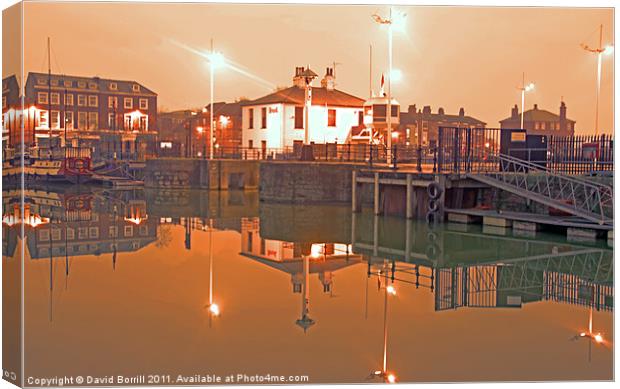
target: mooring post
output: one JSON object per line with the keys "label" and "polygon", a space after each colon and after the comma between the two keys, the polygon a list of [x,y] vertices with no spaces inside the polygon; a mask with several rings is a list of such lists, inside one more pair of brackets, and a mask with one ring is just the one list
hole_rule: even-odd
{"label": "mooring post", "polygon": [[412,221],[413,220],[410,219],[406,220],[406,224],[405,235],[406,233],[405,242],[405,261],[408,262],[410,261],[411,251],[411,235]]}
{"label": "mooring post", "polygon": [[410,220],[413,216],[412,207],[412,189],[413,191],[412,184],[412,178],[411,174],[407,174],[406,177],[406,218]]}
{"label": "mooring post", "polygon": [[352,174],[352,212],[358,212],[357,197],[357,171],[353,169]]}
{"label": "mooring post", "polygon": [[373,254],[375,257],[378,256],[378,239],[379,235],[378,222],[378,215],[375,215],[373,221]]}
{"label": "mooring post", "polygon": [[374,214],[377,215],[380,213],[379,210],[379,199],[380,195],[379,186],[379,173],[375,171],[374,178]]}

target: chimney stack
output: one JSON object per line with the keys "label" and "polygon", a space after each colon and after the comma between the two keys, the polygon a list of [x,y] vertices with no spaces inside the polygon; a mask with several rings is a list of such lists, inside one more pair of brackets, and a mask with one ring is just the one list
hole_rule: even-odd
{"label": "chimney stack", "polygon": [[440,115],[444,115],[445,113],[444,108],[440,107],[438,110],[438,114]]}
{"label": "chimney stack", "polygon": [[465,116],[465,112],[463,107],[462,106],[459,110],[459,116],[463,117]]}
{"label": "chimney stack", "polygon": [[302,67],[296,67],[295,70],[295,75],[293,79],[293,85],[301,88],[305,88],[305,81],[303,75],[305,69],[302,65]]}
{"label": "chimney stack", "polygon": [[327,67],[326,69],[326,73],[324,77],[321,81],[321,87],[322,87],[328,90],[334,90],[335,88],[335,79],[334,75],[333,68]]}
{"label": "chimney stack", "polygon": [[424,106],[423,109],[422,113],[425,115],[430,115],[431,113],[431,107],[427,105],[428,106]]}
{"label": "chimney stack", "polygon": [[519,117],[519,113],[518,106],[515,104],[511,111],[511,118],[517,118]]}
{"label": "chimney stack", "polygon": [[560,130],[563,134],[568,132],[567,131],[567,121],[566,112],[567,108],[564,102],[562,101],[561,101],[559,117]]}
{"label": "chimney stack", "polygon": [[408,109],[408,113],[410,114],[414,114],[418,111],[417,110],[415,103],[414,105],[409,105]]}
{"label": "chimney stack", "polygon": [[536,104],[534,104],[533,108],[534,110],[538,110],[538,105]]}

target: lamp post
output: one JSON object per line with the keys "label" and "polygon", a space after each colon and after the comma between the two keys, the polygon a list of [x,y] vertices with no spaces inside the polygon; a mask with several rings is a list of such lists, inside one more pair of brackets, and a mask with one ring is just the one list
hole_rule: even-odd
{"label": "lamp post", "polygon": [[375,14],[371,15],[377,24],[387,25],[388,29],[388,61],[387,84],[387,105],[386,109],[387,121],[387,164],[392,166],[392,152],[391,148],[392,144],[392,125],[391,104],[392,106],[391,84],[393,72],[392,66],[393,58],[393,26],[402,27],[404,20],[404,14],[397,14],[393,15],[392,7],[390,7],[389,16],[387,19]]}
{"label": "lamp post", "polygon": [[520,128],[523,129],[524,127],[524,117],[525,97],[525,92],[528,92],[534,89],[534,84],[530,82],[529,84],[525,85],[525,73],[523,73],[521,88],[517,88],[521,91],[521,117]]}
{"label": "lamp post", "polygon": [[[388,285],[388,272],[389,271],[385,270],[385,284],[383,288],[384,290],[384,322],[383,345],[383,359],[382,370],[375,371],[371,374],[371,378],[378,377],[382,379],[387,383],[395,383],[396,379],[395,375],[387,370],[387,355],[388,333],[388,299],[389,295],[396,296],[396,290],[393,284]],[[384,276],[382,274],[378,274],[379,278]],[[387,269],[387,264],[385,264],[383,268]]]}
{"label": "lamp post", "polygon": [[224,65],[225,61],[224,56],[220,53],[214,51],[213,46],[213,39],[211,39],[211,49],[210,53],[208,57],[210,64],[210,105],[209,112],[210,120],[209,124],[210,134],[210,159],[213,159],[214,155],[214,90],[214,86],[215,68]]}
{"label": "lamp post", "polygon": [[597,54],[597,76],[596,97],[595,120],[595,136],[598,136],[599,130],[599,107],[600,91],[601,77],[602,55],[605,54],[609,54],[613,53],[613,46],[602,47],[602,31],[603,25],[601,24],[599,28],[599,43],[598,48],[591,48],[587,45],[582,43],[581,46],[584,50]]}

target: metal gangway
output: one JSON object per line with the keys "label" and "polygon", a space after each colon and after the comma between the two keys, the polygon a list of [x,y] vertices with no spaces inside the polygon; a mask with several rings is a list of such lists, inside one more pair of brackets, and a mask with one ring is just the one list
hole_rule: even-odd
{"label": "metal gangway", "polygon": [[577,216],[600,225],[613,225],[613,188],[607,185],[591,181],[584,178],[557,173],[541,165],[499,153],[495,153],[482,160],[473,160],[467,161],[465,171],[467,176],[472,179],[553,208],[571,215]]}

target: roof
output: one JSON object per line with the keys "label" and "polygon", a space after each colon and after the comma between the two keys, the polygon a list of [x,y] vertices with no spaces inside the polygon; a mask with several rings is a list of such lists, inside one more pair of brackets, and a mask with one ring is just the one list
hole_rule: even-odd
{"label": "roof", "polygon": [[[544,109],[540,109],[536,106],[532,109],[528,110],[523,113],[524,121],[529,122],[560,122],[560,116]],[[515,117],[509,117],[499,121],[501,123],[505,122],[520,121],[520,113]],[[575,123],[575,121],[569,119],[565,119],[569,122]]]}
{"label": "roof", "polygon": [[[89,82],[96,82],[98,85],[97,91],[104,92],[111,91],[108,85],[115,82],[118,88],[112,91],[117,92],[132,94],[151,94],[157,97],[157,94],[140,83],[136,81],[125,80],[107,79],[96,76],[90,77],[66,75],[52,74],[49,77],[53,80],[57,80],[59,86],[63,86],[62,81],[72,81],[76,82],[80,81]],[[48,77],[48,73],[29,72],[27,80],[27,83],[31,81],[31,77],[42,77],[47,81]],[[140,85],[140,92],[133,92],[133,85]],[[85,89],[89,91],[88,84]],[[76,85],[71,86],[76,88]]]}
{"label": "roof", "polygon": [[465,124],[482,126],[486,125],[486,123],[471,116],[433,113],[427,114],[420,112],[414,113],[406,111],[401,113],[400,120],[401,125],[414,124],[417,120],[421,120],[437,122],[456,123],[460,123]]}
{"label": "roof", "polygon": [[[312,87],[312,105],[323,105],[341,107],[347,107],[362,108],[365,100],[336,89],[329,89],[322,87]],[[305,99],[305,89],[295,86],[277,91],[254,100],[241,102],[243,106],[263,105],[281,103],[299,105],[304,105]]]}

